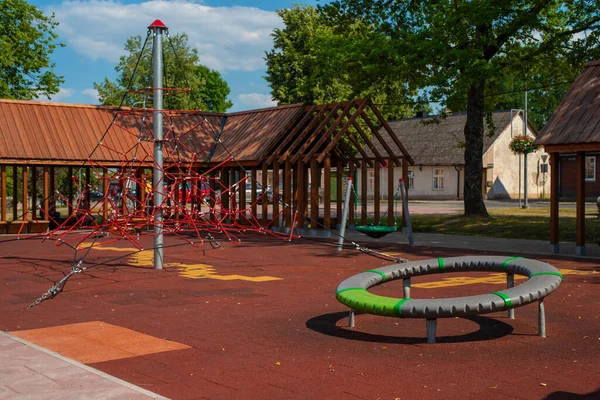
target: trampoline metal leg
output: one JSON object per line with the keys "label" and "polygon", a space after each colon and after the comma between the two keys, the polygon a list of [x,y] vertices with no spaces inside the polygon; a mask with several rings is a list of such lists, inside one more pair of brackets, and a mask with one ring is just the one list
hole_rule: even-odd
{"label": "trampoline metal leg", "polygon": [[543,299],[539,299],[538,314],[538,336],[545,337],[546,337],[546,331],[545,310],[544,303]]}
{"label": "trampoline metal leg", "polygon": [[427,318],[426,320],[427,338],[427,343],[430,344],[434,344],[436,340],[437,319],[431,319]]}
{"label": "trampoline metal leg", "polygon": [[[514,287],[514,274],[512,273],[507,273],[507,288],[509,288],[509,289]],[[515,313],[514,309],[509,309],[508,312],[508,318],[511,319],[515,319]]]}
{"label": "trampoline metal leg", "polygon": [[404,298],[406,299],[410,298],[410,288],[411,282],[410,278],[406,278],[404,279],[403,280],[403,290]]}
{"label": "trampoline metal leg", "polygon": [[348,326],[352,328],[355,327],[355,311],[354,309],[350,309],[349,313],[348,322]]}

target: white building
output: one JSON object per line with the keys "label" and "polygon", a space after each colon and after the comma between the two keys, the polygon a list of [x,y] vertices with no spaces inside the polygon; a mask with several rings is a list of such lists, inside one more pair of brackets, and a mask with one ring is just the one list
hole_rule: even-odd
{"label": "white building", "polygon": [[[426,116],[388,122],[415,161],[415,165],[409,167],[409,198],[414,199],[462,199],[464,188],[464,130],[466,119],[466,113],[455,113],[438,120]],[[490,136],[490,129],[485,125],[482,163],[484,170],[483,194],[489,199],[517,199],[519,195],[519,172],[521,167],[521,198],[524,190],[523,181],[524,162],[522,156],[514,155],[508,147],[512,137],[523,134],[523,124],[522,113],[515,111],[497,111],[492,114],[495,130]],[[546,197],[550,195],[549,170],[546,156],[542,150],[528,155],[528,197],[533,199]],[[388,167],[381,170],[381,198],[387,198]],[[374,186],[374,170],[368,171],[368,194],[372,197]],[[538,134],[529,122],[527,134],[534,137]],[[395,167],[394,172],[395,181],[401,177],[401,167]],[[381,129],[380,134],[386,138],[385,130]]]}

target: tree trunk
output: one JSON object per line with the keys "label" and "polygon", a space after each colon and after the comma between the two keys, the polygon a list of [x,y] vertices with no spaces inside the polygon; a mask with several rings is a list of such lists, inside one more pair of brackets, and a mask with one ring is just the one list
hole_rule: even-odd
{"label": "tree trunk", "polygon": [[464,208],[465,216],[488,216],[487,212],[483,199],[482,187],[483,169],[482,159],[483,155],[484,113],[484,82],[478,82],[471,85],[468,95],[467,118],[464,131],[465,137],[465,151],[464,155],[465,163],[464,194]]}

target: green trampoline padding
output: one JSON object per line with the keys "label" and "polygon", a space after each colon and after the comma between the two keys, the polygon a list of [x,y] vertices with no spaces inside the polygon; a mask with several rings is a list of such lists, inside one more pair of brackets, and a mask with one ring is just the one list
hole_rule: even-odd
{"label": "green trampoline padding", "polygon": [[398,229],[394,226],[383,226],[367,225],[362,226],[355,226],[355,230],[365,234],[370,237],[376,238],[380,238],[388,234],[396,231]]}

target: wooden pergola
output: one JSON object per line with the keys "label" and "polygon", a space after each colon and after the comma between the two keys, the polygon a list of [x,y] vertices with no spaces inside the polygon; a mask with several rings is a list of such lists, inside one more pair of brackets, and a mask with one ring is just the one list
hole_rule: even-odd
{"label": "wooden pergola", "polygon": [[560,171],[559,154],[564,153],[575,153],[576,159],[576,174],[572,177],[576,182],[576,255],[586,255],[585,240],[585,202],[586,198],[585,165],[585,157],[587,152],[600,151],[600,60],[587,63],[582,73],[573,84],[537,138],[536,143],[543,145],[546,152],[550,154],[551,176],[550,247],[555,252],[559,252],[559,183]]}
{"label": "wooden pergola", "polygon": [[[355,100],[317,106],[299,104],[225,114],[209,113],[186,114],[167,123],[179,132],[188,132],[185,137],[188,152],[181,150],[180,156],[199,171],[210,171],[227,188],[246,174],[250,175],[252,213],[258,216],[258,171],[262,171],[261,186],[268,187],[268,175],[272,173],[273,195],[299,211],[298,226],[308,227],[305,216],[310,216],[310,228],[334,228],[330,196],[332,169],[336,172],[336,216],[341,216],[343,176],[360,171],[363,191],[361,196],[366,203],[367,167],[375,168],[375,223],[380,221],[379,180],[381,165],[403,165],[403,178],[408,179],[408,164],[414,161],[373,104],[368,100]],[[116,108],[27,101],[0,100],[0,222],[0,233],[7,224],[7,169],[12,170],[12,215],[14,223],[8,225],[12,232],[20,228],[14,225],[27,224],[29,219],[38,219],[35,200],[28,209],[29,197],[36,198],[38,172],[42,172],[42,214],[49,214],[55,186],[54,177],[56,168],[67,168],[67,175],[72,176],[75,170],[83,168],[84,179],[88,182],[93,171],[88,155],[105,166],[119,167],[125,158],[132,156],[131,151],[140,136],[152,136],[147,127],[152,126],[151,110],[145,113],[143,123],[138,109],[118,114]],[[293,217],[288,206],[280,219],[280,203],[275,201],[271,210],[265,200],[260,209],[261,222],[277,227],[292,228]],[[320,182],[321,173],[324,178],[324,203],[318,204],[319,185],[308,182]],[[393,174],[389,174],[388,195],[389,209],[393,208]],[[17,222],[17,187],[21,188],[22,218]],[[65,197],[71,201],[74,196],[73,183],[69,182]],[[379,133],[379,127],[384,127],[393,141],[385,141]],[[239,204],[246,204],[246,190],[239,190]],[[103,194],[107,196],[109,183],[104,169]],[[230,196],[226,193],[221,200],[224,206],[228,206]],[[394,212],[388,214],[388,224],[394,224]],[[373,152],[370,156],[362,149],[365,145]],[[104,201],[104,218],[108,215],[107,202]],[[354,224],[355,215],[351,211],[349,223]],[[366,224],[366,216],[363,212],[361,222]],[[137,190],[138,195],[143,195],[144,190]],[[214,146],[210,151],[199,151]]]}

